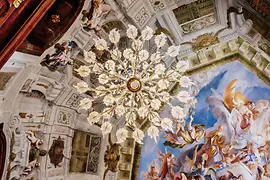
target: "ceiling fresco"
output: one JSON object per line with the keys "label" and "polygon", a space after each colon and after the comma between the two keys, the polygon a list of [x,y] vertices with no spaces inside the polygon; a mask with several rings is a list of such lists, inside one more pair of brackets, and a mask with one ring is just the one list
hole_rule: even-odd
{"label": "ceiling fresco", "polygon": [[[138,175],[140,180],[153,179],[157,180],[182,179],[230,179],[235,178],[247,180],[258,179],[264,176],[270,177],[269,164],[267,160],[269,156],[269,140],[270,136],[269,115],[270,87],[237,60],[228,64],[207,71],[191,76],[199,89],[196,95],[197,102],[194,109],[187,109],[191,114],[175,128],[161,133],[157,142],[147,136],[142,147],[140,166]],[[168,117],[168,106],[160,113],[164,117]],[[180,104],[176,99],[171,103]],[[232,96],[237,100],[235,102],[231,101]]]}

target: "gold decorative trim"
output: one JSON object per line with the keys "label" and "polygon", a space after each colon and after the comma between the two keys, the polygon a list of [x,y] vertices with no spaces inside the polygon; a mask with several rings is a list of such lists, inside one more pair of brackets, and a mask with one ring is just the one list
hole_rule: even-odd
{"label": "gold decorative trim", "polygon": [[25,0],[14,0],[13,3],[14,7],[17,8],[21,5],[20,4]]}
{"label": "gold decorative trim", "polygon": [[61,20],[60,15],[52,15],[51,17],[51,21],[56,24],[61,22]]}
{"label": "gold decorative trim", "polygon": [[225,28],[218,30],[214,35],[213,31],[212,33],[207,33],[200,35],[197,37],[191,40],[193,41],[190,42],[186,42],[180,44],[182,45],[191,45],[193,50],[196,51],[197,51],[204,48],[208,47],[215,44],[219,43],[219,40],[218,35],[226,29],[227,28]]}

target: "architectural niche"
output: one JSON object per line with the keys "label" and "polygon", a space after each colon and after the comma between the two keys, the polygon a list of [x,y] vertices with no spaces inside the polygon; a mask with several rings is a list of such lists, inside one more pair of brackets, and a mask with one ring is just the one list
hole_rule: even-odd
{"label": "architectural niche", "polygon": [[186,34],[194,32],[210,26],[215,24],[216,22],[216,17],[214,7],[214,2],[211,0],[199,0],[189,4],[183,5],[173,10],[175,16],[180,26],[180,27],[184,34]]}
{"label": "architectural niche", "polygon": [[97,174],[99,167],[99,156],[101,149],[101,143],[102,137],[87,133],[86,133],[79,131],[75,131],[75,132],[72,145],[72,154],[70,164],[70,172],[75,172],[84,173],[84,172],[93,174]]}
{"label": "architectural niche", "polygon": [[63,161],[63,157],[64,157],[63,153],[64,147],[64,142],[61,138],[60,135],[57,139],[53,140],[53,144],[52,144],[48,153],[50,158],[50,162],[55,166],[56,169],[57,166],[61,166],[59,164]]}

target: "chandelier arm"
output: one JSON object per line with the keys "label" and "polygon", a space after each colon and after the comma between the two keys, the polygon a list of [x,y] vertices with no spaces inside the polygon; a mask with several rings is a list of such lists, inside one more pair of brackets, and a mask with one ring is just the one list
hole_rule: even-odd
{"label": "chandelier arm", "polygon": [[[97,66],[99,66],[99,67],[103,73],[105,73],[109,78],[109,75],[111,75],[116,78],[118,78],[115,80],[121,80],[125,81],[127,80],[119,76],[117,76],[114,74],[109,73],[108,71],[101,66],[100,66],[98,62],[97,64],[96,62]],[[115,72],[115,71],[114,70],[114,72]],[[117,72],[117,74],[118,74],[118,73]]]}
{"label": "chandelier arm", "polygon": [[[151,67],[154,62],[154,58],[153,57],[152,61],[150,57],[150,62],[147,68],[142,71],[140,75],[142,77],[143,77],[145,72]],[[157,48],[156,53],[159,53],[158,49]],[[161,59],[163,58],[162,56]]]}
{"label": "chandelier arm", "polygon": [[112,105],[114,106],[109,107],[109,109],[105,111],[104,111],[100,114],[103,115],[103,114],[108,113],[108,114],[111,113],[115,110],[116,106],[117,105]]}
{"label": "chandelier arm", "polygon": [[[151,110],[150,110],[148,105],[143,101],[142,102],[144,105],[146,109],[147,107],[148,113],[148,117],[151,112]],[[143,97],[141,93],[138,93],[141,98],[143,99]],[[150,119],[151,119],[149,116],[149,121],[152,123]]]}
{"label": "chandelier arm", "polygon": [[[127,94],[128,94],[127,91],[122,94],[121,95],[118,101],[117,102],[117,107],[119,105],[123,99],[123,97],[124,99]],[[120,103],[119,102],[120,100]]]}
{"label": "chandelier arm", "polygon": [[154,61],[152,60],[148,66],[141,72],[140,76],[142,77],[146,74],[144,73],[147,72],[149,68],[153,65]]}
{"label": "chandelier arm", "polygon": [[133,68],[133,77],[135,77],[137,73],[137,65],[139,64],[135,63],[139,61],[138,51],[135,52],[136,60],[134,61]]}
{"label": "chandelier arm", "polygon": [[[156,93],[152,92],[151,91],[153,97],[154,95],[154,98],[158,98],[159,99],[163,102],[161,99]],[[149,92],[150,92],[150,91],[149,90]]]}
{"label": "chandelier arm", "polygon": [[153,115],[154,116],[158,118],[160,120],[162,120],[161,117],[154,113],[152,113]]}
{"label": "chandelier arm", "polygon": [[126,67],[124,67],[123,61],[121,59],[117,58],[116,60],[122,65],[123,69],[124,70],[126,75],[128,75],[128,71],[127,71]]}
{"label": "chandelier arm", "polygon": [[[114,80],[122,80],[122,81],[126,81],[126,79],[120,76],[119,75],[116,71],[114,71],[116,74],[109,73],[109,75],[112,75],[115,78],[118,78]],[[117,75],[116,75],[117,74]]]}
{"label": "chandelier arm", "polygon": [[[171,72],[171,73],[165,76],[157,78],[151,79],[149,79],[142,82],[146,83],[150,81],[158,81],[164,79],[168,79],[170,75],[171,75],[175,72]],[[174,82],[179,82],[175,80],[174,80]]]}
{"label": "chandelier arm", "polygon": [[154,125],[152,121],[154,116],[152,112],[150,111],[149,110],[148,116],[149,120],[151,123],[151,125]]}
{"label": "chandelier arm", "polygon": [[131,108],[134,109],[134,101],[135,93],[132,93],[131,98]]}
{"label": "chandelier arm", "polygon": [[97,92],[97,91],[102,92],[109,92],[109,90],[107,89],[100,89],[88,88],[87,92],[88,91]]}

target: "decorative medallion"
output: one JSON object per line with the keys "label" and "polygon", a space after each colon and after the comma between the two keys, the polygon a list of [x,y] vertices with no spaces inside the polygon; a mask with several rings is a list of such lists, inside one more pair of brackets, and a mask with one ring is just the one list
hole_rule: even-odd
{"label": "decorative medallion", "polygon": [[63,124],[70,124],[70,119],[72,116],[72,114],[63,112],[64,111],[60,111],[59,114],[58,121],[56,122]]}
{"label": "decorative medallion", "polygon": [[79,105],[81,100],[83,99],[83,97],[75,93],[73,93],[70,97],[66,103],[66,105],[70,106],[68,107],[78,108]]}
{"label": "decorative medallion", "polygon": [[60,23],[61,19],[60,20],[60,15],[52,15],[51,17],[51,21],[56,24],[59,23]]}

